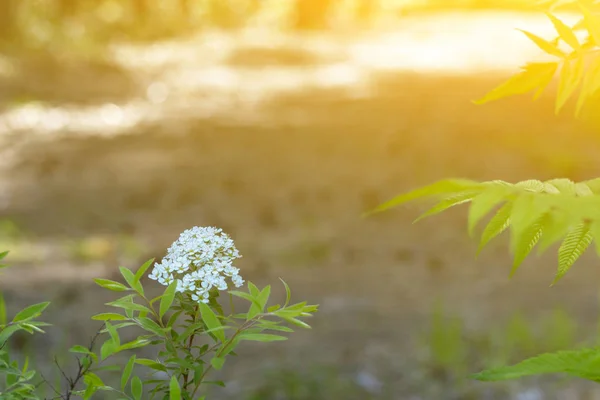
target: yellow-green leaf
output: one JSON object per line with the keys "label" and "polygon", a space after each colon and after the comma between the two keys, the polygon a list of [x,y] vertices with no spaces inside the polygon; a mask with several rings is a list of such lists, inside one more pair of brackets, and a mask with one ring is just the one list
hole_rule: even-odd
{"label": "yellow-green leaf", "polygon": [[202,319],[206,325],[209,330],[214,330],[213,335],[217,337],[221,342],[225,342],[225,335],[223,331],[217,329],[222,326],[222,325],[216,315],[209,306],[202,302],[198,304],[201,314]]}
{"label": "yellow-green leaf", "polygon": [[411,201],[423,198],[448,194],[456,194],[456,193],[470,190],[474,190],[481,187],[481,184],[475,181],[463,179],[450,179],[438,181],[432,184],[395,197],[392,199],[380,205],[370,212],[367,212],[365,216],[386,210]]}
{"label": "yellow-green leaf", "polygon": [[557,46],[546,40],[534,34],[524,30],[517,29],[522,32],[542,50],[546,53],[552,55],[562,58],[566,57],[565,56],[564,52],[560,50]]}
{"label": "yellow-green leaf", "polygon": [[491,219],[484,230],[482,234],[479,246],[477,253],[479,254],[483,248],[488,243],[494,238],[500,234],[509,227],[510,223],[510,218],[512,206],[512,203],[508,202],[498,210],[498,211]]}
{"label": "yellow-green leaf", "polygon": [[463,204],[472,200],[479,193],[475,191],[467,191],[469,192],[464,192],[451,196],[445,198],[438,203],[433,207],[427,211],[417,218],[414,222],[415,223],[427,217],[435,215],[440,213],[448,209],[457,205]]}
{"label": "yellow-green leaf", "polygon": [[523,70],[510,78],[505,82],[500,85],[489,92],[481,99],[474,101],[475,104],[483,104],[488,102],[515,95],[527,93],[535,89],[543,88],[549,84],[555,74],[558,67],[558,62],[545,62],[543,63],[529,63],[522,68]]}
{"label": "yellow-green leaf", "polygon": [[565,24],[559,19],[550,13],[546,13],[551,20],[553,24],[561,39],[571,47],[574,49],[580,48],[580,44],[577,38],[572,29]]}
{"label": "yellow-green leaf", "polygon": [[598,15],[594,14],[583,4],[579,3],[581,9],[584,17],[585,24],[590,35],[593,39],[596,44],[600,46],[600,18]]}
{"label": "yellow-green leaf", "polygon": [[518,236],[514,236],[514,260],[512,269],[510,274],[511,278],[516,272],[519,267],[541,238],[546,215],[541,215],[536,221],[526,228],[519,232]]}
{"label": "yellow-green leaf", "polygon": [[567,234],[559,249],[558,255],[559,263],[558,270],[555,278],[553,284],[563,277],[566,273],[589,246],[593,239],[592,233],[590,231],[590,223],[581,223],[570,231]]}
{"label": "yellow-green leaf", "polygon": [[555,107],[555,113],[558,113],[572,95],[581,81],[583,74],[583,56],[581,54],[576,61],[574,68],[571,64],[572,60],[565,60],[562,65],[562,69],[560,76],[558,91]]}
{"label": "yellow-green leaf", "polygon": [[472,235],[474,229],[478,222],[496,206],[505,201],[511,192],[509,187],[503,186],[496,186],[485,191],[473,199],[469,210],[468,219],[468,229],[469,235]]}

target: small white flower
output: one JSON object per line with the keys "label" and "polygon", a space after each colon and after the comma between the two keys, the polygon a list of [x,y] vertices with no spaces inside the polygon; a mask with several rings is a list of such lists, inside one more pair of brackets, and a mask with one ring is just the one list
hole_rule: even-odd
{"label": "small white flower", "polygon": [[223,291],[228,289],[226,278],[230,279],[234,286],[239,287],[245,282],[239,274],[239,268],[232,266],[233,261],[241,257],[231,238],[219,228],[209,227],[194,227],[183,232],[180,236],[169,248],[166,255],[161,262],[154,265],[153,271],[149,274],[149,278],[157,281],[161,284],[166,286],[175,281],[177,282],[176,291],[182,293],[190,293],[193,300],[207,303],[209,299],[209,292],[213,288]]}

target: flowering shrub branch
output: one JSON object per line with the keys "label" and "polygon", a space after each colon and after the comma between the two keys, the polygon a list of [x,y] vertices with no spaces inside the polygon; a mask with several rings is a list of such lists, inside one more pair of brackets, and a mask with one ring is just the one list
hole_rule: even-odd
{"label": "flowering shrub branch", "polygon": [[[155,264],[148,277],[167,287],[160,296],[149,299],[140,280],[153,265],[153,260],[146,261],[135,273],[124,267],[119,268],[125,283],[99,278],[95,280],[96,284],[108,290],[128,294],[106,304],[118,311],[94,315],[91,319],[104,322],[100,334],[104,341],[97,352],[94,347],[95,338],[90,346],[73,346],[69,351],[82,357],[77,359],[78,371],[75,378],[65,378],[68,384],[67,392],[62,396],[54,389],[59,399],[69,399],[76,396],[85,400],[90,399],[97,391],[114,392],[120,399],[141,400],[146,395],[173,400],[205,399],[205,396],[197,397],[204,385],[225,383],[206,381],[210,371],[222,369],[227,359],[242,341],[268,342],[286,340],[286,336],[279,334],[293,332],[289,325],[310,328],[302,319],[317,311],[318,306],[303,302],[290,305],[291,289],[282,279],[286,292],[285,304],[268,306],[271,289],[270,285],[260,289],[251,282],[247,283],[248,291],[229,290],[228,280],[238,289],[245,283],[233,262],[241,257],[231,238],[220,229],[211,227],[195,227],[183,232],[171,246],[161,262]],[[8,360],[8,352],[1,350],[0,372],[7,376],[5,385],[0,387],[0,398],[5,399],[39,399],[32,381],[36,374]],[[27,308],[17,315],[10,324],[0,325],[0,346],[16,331],[22,329],[32,332],[47,324],[33,321],[49,303],[44,303]],[[125,366],[100,365],[115,354],[149,346],[156,348],[156,356],[150,359],[140,358],[135,354],[131,355]],[[223,291],[228,291],[230,299],[235,296],[249,302],[248,312],[225,314],[219,300]],[[114,387],[104,382],[98,375],[108,369],[116,369],[122,372],[119,387]],[[136,339],[123,343],[119,331],[130,327],[136,327],[143,332]],[[141,367],[150,373],[143,380],[137,373]]]}

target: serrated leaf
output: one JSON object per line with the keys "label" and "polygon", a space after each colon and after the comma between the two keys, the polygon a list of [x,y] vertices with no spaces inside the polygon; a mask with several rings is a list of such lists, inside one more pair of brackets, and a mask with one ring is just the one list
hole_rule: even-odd
{"label": "serrated leaf", "polygon": [[[568,179],[562,178],[560,179],[554,179],[544,182],[545,185],[550,185],[556,188],[559,193],[570,195],[575,195],[576,193],[575,187],[575,183]],[[546,187],[546,191],[548,191],[548,187]]]}
{"label": "serrated leaf", "polygon": [[530,92],[536,89],[540,90],[546,87],[552,79],[555,74],[559,64],[555,62],[546,62],[544,63],[530,63],[525,65],[522,71],[514,75],[506,81],[489,92],[481,99],[474,101],[475,104],[480,105],[492,101],[511,96],[523,94]]}
{"label": "serrated leaf", "polygon": [[505,201],[511,192],[509,188],[505,187],[494,187],[480,194],[472,200],[468,216],[468,229],[469,235],[473,234],[474,229],[480,220],[492,210],[497,205]]}
{"label": "serrated leaf", "polygon": [[557,46],[550,42],[534,34],[527,31],[520,29],[516,29],[523,33],[532,41],[543,51],[548,54],[556,56],[562,58],[566,57],[565,56],[564,52],[560,50]]}
{"label": "serrated leaf", "polygon": [[511,366],[505,366],[484,371],[474,375],[473,378],[482,381],[497,381],[518,379],[526,376],[546,374],[563,373],[572,376],[595,380],[600,376],[598,372],[599,353],[597,349],[582,349],[571,351],[561,351],[554,353],[547,353],[533,357]]}
{"label": "serrated leaf", "polygon": [[540,254],[546,250],[557,241],[562,240],[571,229],[574,223],[572,218],[567,214],[558,210],[556,210],[548,214],[544,224],[544,231],[538,246],[538,253]]}
{"label": "serrated leaf", "polygon": [[531,179],[527,180],[516,183],[514,186],[518,188],[524,189],[528,191],[539,193],[544,191],[546,188],[545,183],[539,180]]}
{"label": "serrated leaf", "polygon": [[553,282],[554,285],[559,279],[560,280],[589,246],[593,239],[592,233],[590,231],[590,223],[582,223],[571,230],[566,236],[558,251],[558,258],[559,262],[557,274]]}
{"label": "serrated leaf", "polygon": [[472,200],[480,192],[474,191],[465,192],[450,196],[443,199],[433,207],[431,208],[416,219],[413,223],[415,223],[423,219],[440,213],[454,206],[466,203]]}
{"label": "serrated leaf", "polygon": [[474,181],[463,179],[449,179],[436,182],[432,184],[395,197],[392,199],[378,206],[373,210],[365,214],[365,216],[383,211],[414,200],[436,196],[456,193],[469,190],[475,190],[481,187],[479,183]]}
{"label": "serrated leaf", "polygon": [[569,27],[559,19],[550,13],[545,13],[549,17],[561,39],[567,44],[575,50],[580,48],[581,46],[576,36],[571,28]]}
{"label": "serrated leaf", "polygon": [[520,232],[520,234],[514,238],[514,259],[512,269],[510,274],[511,278],[515,274],[519,267],[538,242],[542,235],[543,231],[544,221],[546,217],[545,214],[528,227]]}
{"label": "serrated leaf", "polygon": [[506,230],[510,225],[510,217],[512,210],[512,202],[507,202],[509,203],[504,204],[490,220],[486,226],[482,234],[477,252],[479,254],[484,247],[494,238]]}

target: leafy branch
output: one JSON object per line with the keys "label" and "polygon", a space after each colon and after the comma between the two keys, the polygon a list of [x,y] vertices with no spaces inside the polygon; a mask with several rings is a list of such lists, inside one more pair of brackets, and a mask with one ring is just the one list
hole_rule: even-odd
{"label": "leafy branch", "polygon": [[435,204],[415,221],[438,214],[452,207],[462,204],[470,203],[468,215],[468,233],[472,235],[477,225],[489,214],[493,212],[479,238],[479,252],[495,238],[506,230],[510,231],[510,248],[514,258],[511,276],[537,245],[540,254],[557,242],[562,241],[558,251],[558,267],[553,284],[562,278],[594,240],[596,245],[596,250],[600,255],[600,178],[576,183],[567,179],[554,179],[543,182],[538,180],[527,180],[513,184],[500,180],[484,182],[479,182],[463,179],[453,179],[443,180],[398,196],[379,206],[369,214],[384,211],[411,201],[424,200],[434,200]]}

